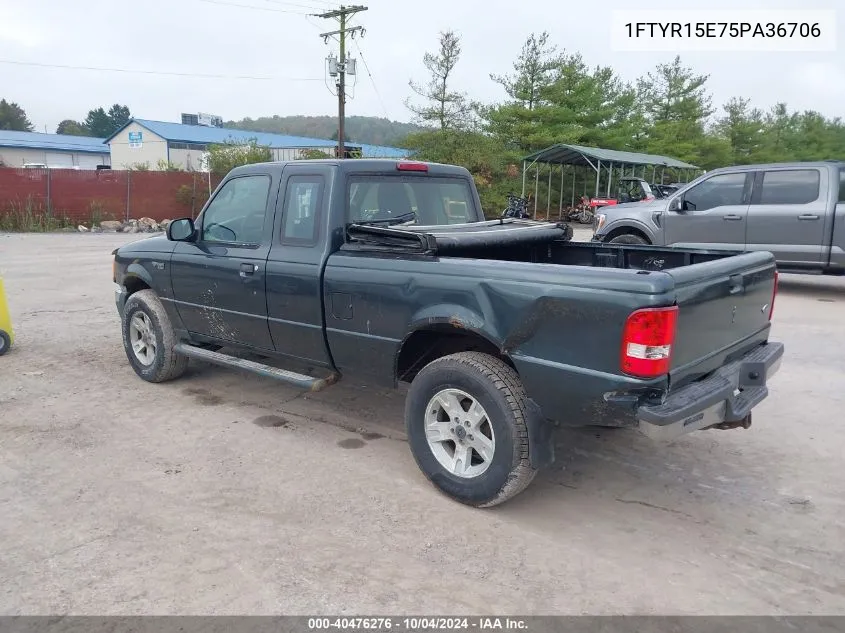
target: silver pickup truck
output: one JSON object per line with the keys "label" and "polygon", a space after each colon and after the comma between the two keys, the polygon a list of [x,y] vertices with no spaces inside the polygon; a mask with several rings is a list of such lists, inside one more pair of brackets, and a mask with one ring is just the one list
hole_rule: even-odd
{"label": "silver pickup truck", "polygon": [[845,275],[845,161],[822,161],[735,166],[714,170],[703,175],[664,199],[599,208],[594,221],[594,242],[750,251],[762,250],[773,252],[780,272]]}

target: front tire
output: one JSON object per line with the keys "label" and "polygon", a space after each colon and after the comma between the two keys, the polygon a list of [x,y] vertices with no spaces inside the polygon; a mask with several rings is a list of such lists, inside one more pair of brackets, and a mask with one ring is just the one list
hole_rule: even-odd
{"label": "front tire", "polygon": [[11,338],[9,334],[4,330],[0,330],[0,356],[1,356],[7,353],[11,346]]}
{"label": "front tire", "polygon": [[627,233],[616,236],[607,242],[613,244],[624,244],[643,245],[647,245],[648,241],[642,237],[635,234]]}
{"label": "front tire", "polygon": [[188,358],[175,352],[174,347],[177,342],[170,320],[160,300],[152,290],[146,289],[132,294],[127,300],[122,313],[122,333],[125,352],[130,363],[137,375],[148,382],[159,383],[177,378],[185,372],[188,364]]}
{"label": "front tire", "polygon": [[480,507],[495,506],[515,496],[530,484],[537,472],[530,464],[525,391],[519,378],[513,369],[496,357],[476,352],[462,352],[435,360],[422,369],[412,382],[406,403],[405,420],[410,447],[418,466],[430,481],[445,494],[464,504]]}

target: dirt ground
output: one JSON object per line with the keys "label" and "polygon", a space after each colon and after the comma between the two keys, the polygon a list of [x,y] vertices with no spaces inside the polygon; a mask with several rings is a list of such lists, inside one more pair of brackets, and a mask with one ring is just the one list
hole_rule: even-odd
{"label": "dirt ground", "polygon": [[159,386],[138,380],[125,359],[113,297],[110,250],[138,235],[0,235],[0,264],[17,335],[16,345],[0,362],[0,614],[634,614],[845,614],[845,384],[845,280],[783,275],[772,337],[787,344],[784,363],[750,430],[700,432],[663,446],[633,432],[591,429],[563,432],[557,438],[558,461],[515,500],[492,510],[474,510],[444,499],[417,469],[402,432],[403,394],[347,381],[317,395],[306,395],[269,380],[194,362],[185,378]]}

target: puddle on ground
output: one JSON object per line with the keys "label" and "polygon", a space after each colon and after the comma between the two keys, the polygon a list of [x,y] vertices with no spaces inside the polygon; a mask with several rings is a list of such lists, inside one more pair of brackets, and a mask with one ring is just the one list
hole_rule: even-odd
{"label": "puddle on ground", "polygon": [[366,442],[360,439],[352,438],[337,441],[337,445],[342,448],[349,449],[356,449],[365,446]]}
{"label": "puddle on ground", "polygon": [[280,416],[274,415],[264,415],[266,416],[261,416],[252,421],[253,423],[260,427],[269,428],[284,428],[289,427],[290,421]]}

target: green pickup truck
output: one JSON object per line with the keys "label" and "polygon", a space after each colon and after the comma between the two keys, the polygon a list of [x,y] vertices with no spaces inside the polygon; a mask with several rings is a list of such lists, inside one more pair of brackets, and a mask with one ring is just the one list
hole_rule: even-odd
{"label": "green pickup truck", "polygon": [[[473,506],[493,506],[517,494],[554,458],[552,431],[557,425],[632,427],[660,440],[699,430],[747,427],[783,355],[783,345],[768,340],[776,289],[775,260],[769,252],[746,253],[573,242],[569,226],[516,219],[485,220],[471,175],[461,167],[417,162],[361,159],[276,162],[235,168],[220,184],[197,218],[172,221],[166,235],[132,242],[114,251],[116,298],[128,362],[142,379],[155,383],[179,377],[191,358],[248,371],[311,390],[324,389],[342,377],[390,385],[410,383],[405,419],[410,448],[422,472],[446,495]],[[291,365],[319,368],[309,373],[292,372]]]}

